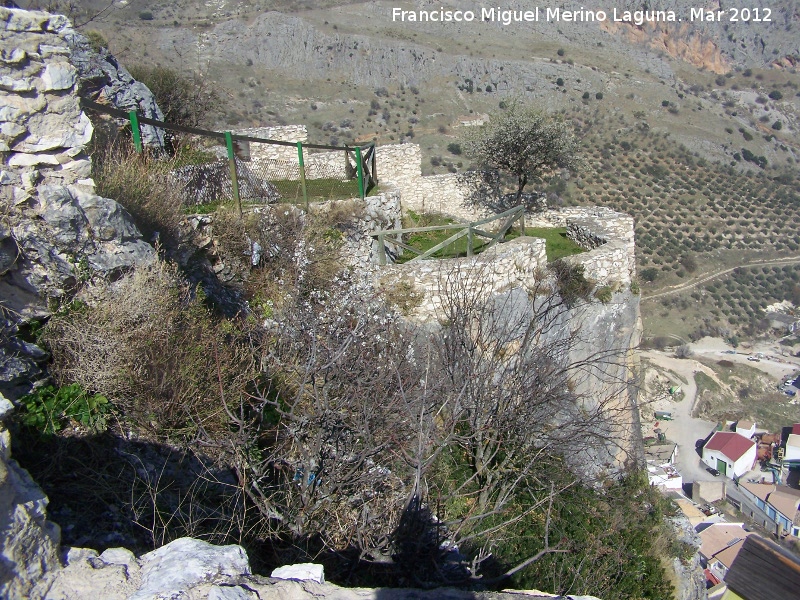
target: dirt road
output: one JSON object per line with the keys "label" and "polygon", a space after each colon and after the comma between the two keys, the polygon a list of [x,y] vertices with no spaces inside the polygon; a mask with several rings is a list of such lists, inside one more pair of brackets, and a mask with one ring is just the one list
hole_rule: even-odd
{"label": "dirt road", "polygon": [[[785,377],[800,371],[800,358],[789,355],[781,355],[781,347],[775,343],[757,343],[745,349],[739,348],[735,349],[720,338],[705,337],[689,345],[691,349],[697,357],[706,357],[718,360],[724,359],[735,363],[744,364],[762,371],[775,378],[776,383]],[[762,354],[757,362],[747,359],[754,358],[756,354]]]}
{"label": "dirt road", "polygon": [[676,465],[682,476],[684,482],[715,480],[714,476],[705,471],[705,467],[701,465],[700,458],[695,449],[698,441],[703,440],[714,430],[716,423],[695,418],[692,415],[697,392],[697,387],[694,377],[696,372],[701,371],[716,379],[716,375],[711,369],[691,359],[678,359],[657,351],[643,351],[642,355],[658,367],[671,371],[684,380],[686,385],[682,385],[683,397],[681,401],[673,403],[671,407],[674,420],[660,422],[660,426],[668,440],[674,441],[678,446],[678,454]]}
{"label": "dirt road", "polygon": [[767,260],[759,260],[753,261],[734,267],[720,270],[710,273],[700,275],[698,279],[672,286],[667,289],[648,295],[642,295],[641,301],[643,302],[669,295],[680,293],[693,288],[704,283],[732,272],[737,268],[755,266],[767,266],[784,265],[800,263],[800,258],[796,257],[787,257],[787,258]]}

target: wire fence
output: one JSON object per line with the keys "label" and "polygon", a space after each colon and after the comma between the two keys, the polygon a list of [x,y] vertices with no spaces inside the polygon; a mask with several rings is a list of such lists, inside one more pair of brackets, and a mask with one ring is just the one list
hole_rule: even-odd
{"label": "wire fence", "polygon": [[377,185],[375,150],[374,143],[363,146],[335,146],[276,140],[225,132],[217,132],[167,123],[143,117],[134,111],[127,112],[83,99],[82,108],[126,120],[130,125],[132,143],[137,152],[144,152],[140,128],[148,126],[212,139],[217,146],[224,146],[227,159],[215,159],[203,154],[204,159],[172,170],[171,177],[179,190],[183,203],[188,206],[235,202],[241,212],[242,202],[259,203],[287,202],[297,204],[336,199],[364,197]]}

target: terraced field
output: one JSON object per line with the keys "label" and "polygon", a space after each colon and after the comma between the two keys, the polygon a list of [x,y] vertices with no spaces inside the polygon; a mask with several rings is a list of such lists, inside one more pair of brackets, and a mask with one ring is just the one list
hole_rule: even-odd
{"label": "terraced field", "polygon": [[[673,285],[702,278],[703,274],[775,258],[800,256],[800,190],[790,169],[758,168],[742,172],[736,164],[724,165],[704,160],[673,141],[668,133],[650,130],[643,121],[611,132],[608,123],[585,125],[583,143],[586,150],[586,169],[565,187],[553,189],[569,204],[602,204],[635,216],[637,259],[644,297]],[[800,302],[800,268],[796,265],[743,267],[679,294],[673,294],[642,305],[647,335],[678,333],[685,337],[703,332],[756,334],[766,305],[795,296]]]}

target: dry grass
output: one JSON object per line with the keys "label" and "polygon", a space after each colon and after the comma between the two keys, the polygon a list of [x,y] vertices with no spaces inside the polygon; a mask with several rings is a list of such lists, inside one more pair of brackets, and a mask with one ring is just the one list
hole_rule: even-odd
{"label": "dry grass", "polygon": [[135,425],[160,436],[172,439],[196,435],[201,430],[207,432],[224,431],[228,421],[221,398],[239,396],[254,376],[254,367],[248,346],[239,341],[236,323],[214,321],[204,305],[178,275],[175,268],[164,263],[157,263],[148,268],[140,269],[112,284],[98,282],[90,285],[81,295],[89,302],[73,302],[70,308],[53,317],[44,330],[43,339],[53,354],[52,373],[59,383],[78,382],[86,389],[106,395]]}
{"label": "dry grass", "polygon": [[183,216],[181,196],[173,180],[168,176],[173,161],[158,159],[148,154],[137,154],[126,145],[113,145],[96,154],[93,161],[94,169],[93,176],[97,185],[97,193],[103,196],[115,199],[130,213],[146,240],[151,241],[158,239],[170,246],[175,244],[179,234],[179,224]]}

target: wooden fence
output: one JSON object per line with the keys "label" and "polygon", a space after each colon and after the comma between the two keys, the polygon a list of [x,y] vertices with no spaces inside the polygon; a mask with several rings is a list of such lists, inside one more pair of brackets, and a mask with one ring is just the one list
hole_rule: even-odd
{"label": "wooden fence", "polygon": [[[463,237],[467,238],[466,252],[467,256],[473,256],[475,249],[475,236],[486,238],[490,240],[488,244],[483,246],[482,250],[502,241],[515,221],[519,221],[521,236],[525,231],[525,211],[523,206],[518,206],[502,213],[475,222],[450,224],[446,225],[384,230],[373,232],[370,236],[378,238],[379,265],[387,265],[386,249],[385,245],[387,237],[390,237],[390,243],[412,252],[417,255],[408,262],[412,262],[429,258],[434,254]],[[429,249],[424,251],[416,249],[402,241],[402,235],[416,233],[448,230],[459,229],[457,233]],[[501,227],[494,233],[486,231],[480,227],[501,219]]]}

